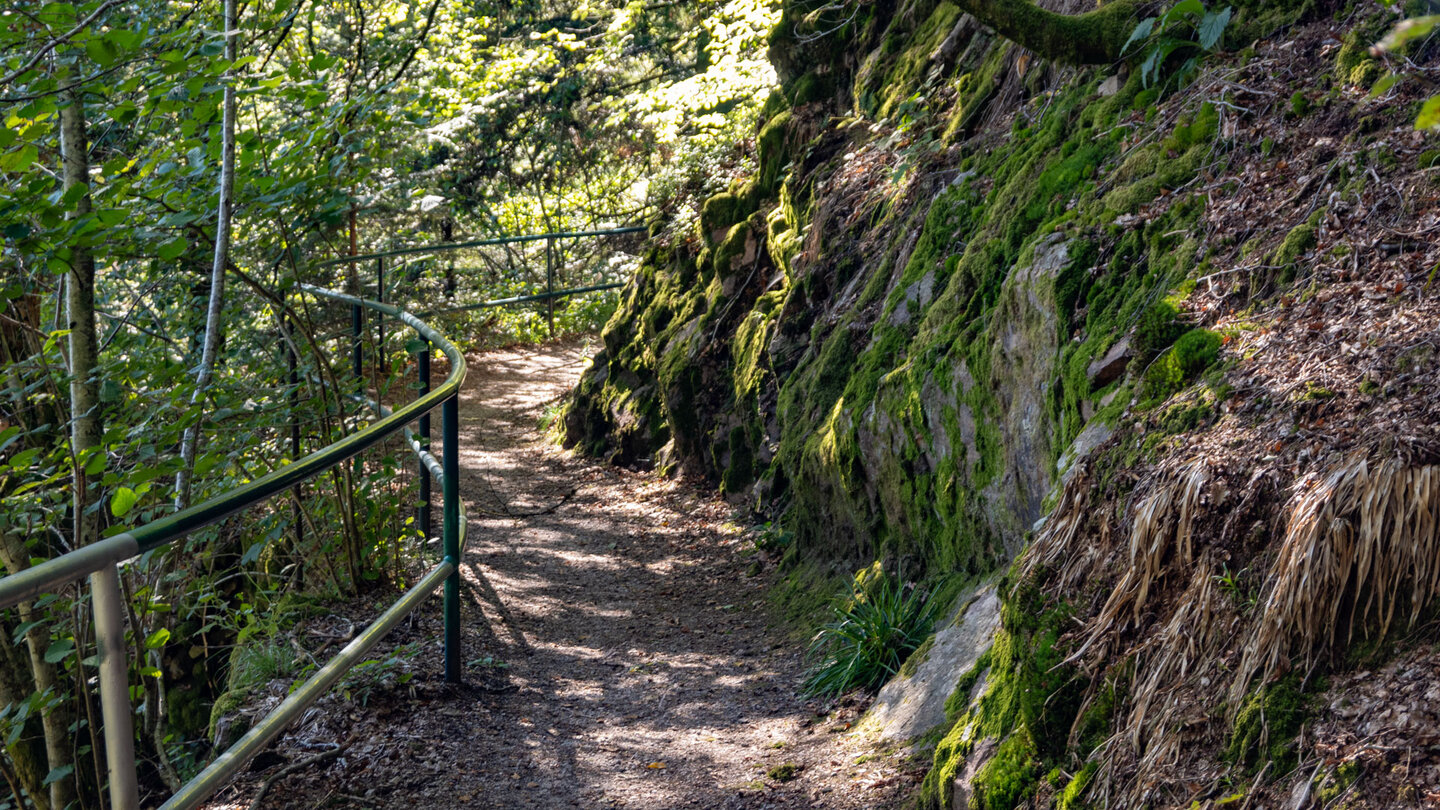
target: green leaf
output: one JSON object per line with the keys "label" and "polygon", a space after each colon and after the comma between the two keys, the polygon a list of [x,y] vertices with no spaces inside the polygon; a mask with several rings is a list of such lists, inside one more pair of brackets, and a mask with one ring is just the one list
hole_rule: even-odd
{"label": "green leaf", "polygon": [[17,646],[22,642],[25,636],[30,630],[43,625],[45,621],[36,620],[34,621],[24,622],[16,627],[12,635],[12,643]]}
{"label": "green leaf", "polygon": [[39,153],[38,147],[33,144],[26,144],[19,149],[0,155],[0,170],[15,172],[22,172],[29,168],[38,158]]}
{"label": "green leaf", "polygon": [[1391,73],[1383,77],[1377,81],[1368,94],[1368,98],[1372,99],[1377,98],[1387,92],[1398,83],[1400,78],[1399,74]]}
{"label": "green leaf", "polygon": [[17,471],[23,471],[29,467],[40,452],[40,448],[30,448],[17,453],[11,458],[9,463],[11,468]]}
{"label": "green leaf", "polygon": [[145,641],[145,648],[149,650],[157,649],[162,647],[169,641],[171,634],[169,630],[165,628],[161,628],[148,636]]}
{"label": "green leaf", "polygon": [[111,498],[111,503],[110,507],[112,515],[118,518],[122,517],[130,511],[139,500],[138,494],[131,488],[122,486],[115,491]]}
{"label": "green leaf", "polygon": [[1440,15],[1430,15],[1402,21],[1397,25],[1375,46],[1381,50],[1392,51],[1400,49],[1410,41],[1427,36],[1440,22]]}
{"label": "green leaf", "polygon": [[1137,24],[1135,28],[1121,50],[1121,54],[1126,54],[1134,42],[1146,40],[1153,31],[1157,18],[1153,17],[1149,17]]}
{"label": "green leaf", "polygon": [[108,67],[113,64],[118,55],[115,45],[107,39],[101,38],[92,38],[86,43],[85,48],[87,55],[101,67]]}
{"label": "green leaf", "polygon": [[56,664],[68,657],[73,651],[75,647],[73,639],[64,638],[55,640],[51,643],[44,654],[44,659],[47,663]]}
{"label": "green leaf", "polygon": [[19,437],[22,431],[18,426],[13,426],[0,431],[0,453],[5,449]]}
{"label": "green leaf", "polygon": [[182,237],[177,237],[159,246],[157,253],[158,257],[162,260],[169,261],[177,258],[184,253],[188,246],[188,240]]}
{"label": "green leaf", "polygon": [[87,476],[95,476],[103,472],[108,464],[108,455],[102,450],[96,449],[85,462],[84,467],[84,471]]}
{"label": "green leaf", "polygon": [[1203,3],[1199,0],[1182,0],[1169,9],[1162,15],[1160,24],[1162,28],[1168,27],[1187,14],[1197,16],[1203,15],[1205,11]]}
{"label": "green leaf", "polygon": [[1229,6],[1219,12],[1213,12],[1206,14],[1198,29],[1198,40],[1203,50],[1211,51],[1215,49],[1231,19],[1232,10]]}
{"label": "green leaf", "polygon": [[1440,127],[1440,96],[1433,96],[1423,104],[1415,123],[1415,128],[1420,131]]}
{"label": "green leaf", "polygon": [[205,455],[195,463],[194,475],[198,477],[206,474],[220,463],[225,460],[225,455],[211,453]]}
{"label": "green leaf", "polygon": [[102,225],[109,227],[113,227],[123,222],[126,217],[126,212],[122,209],[115,209],[102,209],[96,212],[96,215]]}
{"label": "green leaf", "polygon": [[244,554],[240,562],[241,565],[247,565],[256,561],[267,544],[262,541],[254,544],[249,547]]}
{"label": "green leaf", "polygon": [[44,787],[56,782],[69,777],[74,772],[74,766],[72,764],[54,768],[48,773],[43,782]]}

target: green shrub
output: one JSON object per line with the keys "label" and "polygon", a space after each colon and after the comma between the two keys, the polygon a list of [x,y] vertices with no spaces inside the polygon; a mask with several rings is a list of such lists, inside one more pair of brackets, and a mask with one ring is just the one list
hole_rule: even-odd
{"label": "green shrub", "polygon": [[854,688],[875,689],[900,669],[907,657],[926,640],[934,623],[936,604],[918,589],[905,587],[887,576],[882,575],[863,592],[857,591],[847,606],[834,608],[836,619],[822,628],[813,639],[810,651],[820,661],[805,679],[804,692],[814,695],[837,695]]}

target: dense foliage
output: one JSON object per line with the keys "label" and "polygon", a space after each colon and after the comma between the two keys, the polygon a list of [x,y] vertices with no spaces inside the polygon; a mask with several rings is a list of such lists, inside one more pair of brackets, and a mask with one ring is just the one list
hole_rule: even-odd
{"label": "dense foliage", "polygon": [[[302,452],[313,451],[364,422],[347,398],[345,315],[296,293],[297,281],[373,289],[374,266],[315,267],[316,260],[419,243],[643,223],[654,210],[681,210],[750,170],[744,141],[774,77],[759,47],[775,11],[766,0],[707,0],[649,5],[571,0],[506,3],[289,0],[244,6],[228,37],[220,2],[17,0],[0,11],[0,425],[0,556],[7,574],[221,493],[285,463],[295,427]],[[403,581],[424,548],[411,527],[412,479],[392,447],[309,483],[288,503],[270,503],[193,535],[180,548],[145,555],[124,568],[144,787],[156,796],[193,773],[211,752],[206,736],[212,702],[257,671],[295,600]],[[97,806],[103,779],[92,731],[95,649],[85,594],[81,588],[0,613],[0,771],[26,807]],[[629,271],[624,242],[542,241],[415,260],[390,269],[384,294],[416,309],[537,291],[549,254],[558,287],[621,278]],[[447,318],[445,329],[490,342],[542,337],[548,320],[533,307]],[[400,376],[414,365],[394,327],[381,363],[372,326],[366,371],[372,389],[392,399],[409,396]],[[558,331],[590,330],[609,316],[614,294],[556,305]],[[235,143],[232,239],[216,251],[222,156],[228,138]],[[213,361],[206,351],[206,302],[213,297],[221,308]],[[197,453],[181,454],[182,434],[198,425]],[[237,96],[233,126],[222,113],[227,85]],[[176,474],[195,477],[189,498],[175,491]],[[211,263],[218,260],[226,286],[211,285]]]}

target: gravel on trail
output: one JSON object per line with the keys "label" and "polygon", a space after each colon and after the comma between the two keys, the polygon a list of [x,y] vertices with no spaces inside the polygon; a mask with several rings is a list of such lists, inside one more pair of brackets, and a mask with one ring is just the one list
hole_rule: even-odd
{"label": "gravel on trail", "polygon": [[[461,490],[469,511],[469,537],[463,565],[466,684],[454,687],[441,681],[439,599],[436,595],[374,652],[374,676],[352,680],[323,701],[208,806],[227,808],[264,808],[869,808],[901,805],[912,796],[926,765],[904,749],[878,748],[851,728],[865,708],[861,699],[819,702],[800,696],[804,644],[770,618],[766,593],[776,576],[772,565],[754,576],[751,536],[731,507],[702,485],[613,467],[560,450],[541,428],[588,362],[589,346],[575,342],[490,352],[473,358],[461,403]],[[389,595],[353,602],[346,615],[308,619],[296,631],[299,638],[324,638],[366,621],[390,599]],[[289,684],[277,682],[255,711],[267,710]]]}

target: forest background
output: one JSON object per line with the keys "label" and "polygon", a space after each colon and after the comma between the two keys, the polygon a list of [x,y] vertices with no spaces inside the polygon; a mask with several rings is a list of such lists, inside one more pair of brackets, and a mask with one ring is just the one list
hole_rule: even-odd
{"label": "forest background", "polygon": [[[317,270],[319,260],[430,243],[643,224],[661,210],[686,223],[701,201],[754,170],[746,140],[775,79],[762,44],[779,10],[773,0],[699,0],[655,3],[288,0],[267,4],[19,0],[0,12],[0,479],[0,558],[8,574],[204,500],[288,462],[293,424],[309,452],[359,427],[343,376],[349,319],[301,300],[296,284],[316,283],[374,294],[377,268],[346,263]],[[276,629],[312,602],[399,584],[426,549],[412,526],[413,477],[390,447],[314,482],[292,503],[254,509],[124,567],[122,587],[131,609],[133,689],[144,791],[164,796],[205,764],[213,702],[280,667],[299,667]],[[94,635],[83,589],[0,613],[0,775],[36,808],[100,806]],[[391,267],[383,296],[416,311],[534,292],[544,283],[545,242],[475,249]],[[440,316],[440,329],[476,345],[538,339],[548,333],[543,308],[536,306]],[[636,241],[560,243],[556,271],[561,285],[622,280],[638,261]],[[616,307],[614,291],[558,303],[554,328],[562,334],[595,331]],[[381,392],[414,358],[415,344],[392,332],[384,358],[367,369]],[[292,384],[286,356],[299,360]]]}

